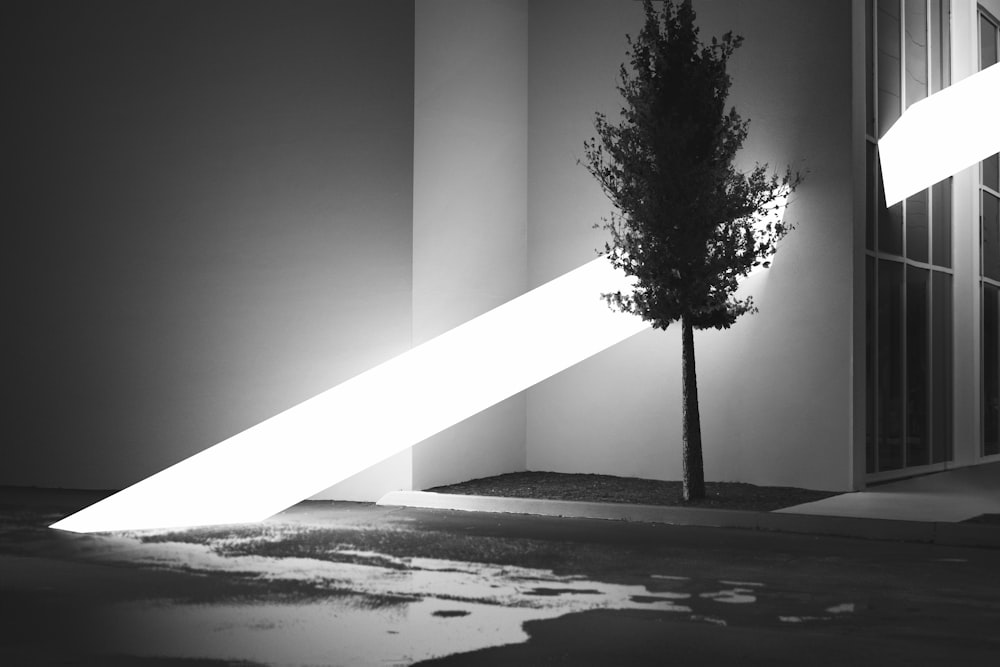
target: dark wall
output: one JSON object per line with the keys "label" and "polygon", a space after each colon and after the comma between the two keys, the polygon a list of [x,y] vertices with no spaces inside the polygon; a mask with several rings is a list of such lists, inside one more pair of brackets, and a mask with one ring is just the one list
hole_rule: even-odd
{"label": "dark wall", "polygon": [[3,45],[5,62],[3,268],[4,429],[0,484],[119,488],[170,465],[409,347],[410,339],[413,106],[413,3],[405,1],[110,0],[32,1],[5,4]]}

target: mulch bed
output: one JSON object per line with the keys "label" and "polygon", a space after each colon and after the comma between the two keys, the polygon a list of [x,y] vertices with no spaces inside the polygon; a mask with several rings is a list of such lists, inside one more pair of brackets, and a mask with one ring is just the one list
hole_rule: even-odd
{"label": "mulch bed", "polygon": [[427,489],[432,492],[474,495],[603,502],[761,511],[770,511],[831,497],[839,493],[788,487],[768,487],[736,482],[706,482],[706,498],[686,503],[682,497],[682,483],[678,481],[664,481],[593,474],[574,474],[547,472],[511,473]]}

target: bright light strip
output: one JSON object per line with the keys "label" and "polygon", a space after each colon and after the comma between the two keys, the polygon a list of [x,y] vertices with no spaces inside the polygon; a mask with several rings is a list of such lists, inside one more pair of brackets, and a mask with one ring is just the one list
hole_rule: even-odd
{"label": "bright light strip", "polygon": [[[632,280],[601,257],[298,405],[49,526],[79,533],[188,527],[260,521],[318,493],[535,384],[648,328],[640,318],[612,311],[599,294],[631,290]],[[757,228],[783,220],[788,193],[784,193],[755,224]]]}
{"label": "bright light strip", "polygon": [[630,289],[628,278],[600,257],[446,333],[51,525],[54,529],[81,532],[171,528],[261,521],[647,328],[640,318],[611,311],[599,294]]}
{"label": "bright light strip", "polygon": [[897,122],[890,128],[878,143],[886,201],[886,205],[890,206],[955,174],[1000,151],[1000,64],[996,64],[909,106]]}

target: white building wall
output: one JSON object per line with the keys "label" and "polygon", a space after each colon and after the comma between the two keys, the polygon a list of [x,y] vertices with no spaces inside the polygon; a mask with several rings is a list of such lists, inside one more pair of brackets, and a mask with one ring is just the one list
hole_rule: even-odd
{"label": "white building wall", "polygon": [[[527,0],[420,0],[415,3],[414,195],[413,260],[413,344],[419,344],[526,291],[526,224],[528,16]],[[412,448],[412,486],[418,488],[525,469],[525,396],[521,394],[485,411]]]}
{"label": "white building wall", "polygon": [[[752,124],[741,160],[749,167],[757,160],[809,171],[787,212],[798,228],[786,238],[771,270],[751,277],[743,289],[753,294],[761,313],[743,318],[729,331],[701,331],[695,335],[707,479],[847,490],[852,484],[853,208],[851,150],[851,4],[839,1],[745,0],[738,2],[694,2],[703,39],[733,29],[747,40],[730,63],[734,82],[730,100]],[[593,134],[593,111],[615,113],[620,105],[614,85],[617,67],[625,58],[624,32],[636,33],[643,22],[638,2],[543,0],[531,4],[531,55],[529,128],[529,275],[532,286],[590,259],[605,237],[589,227],[610,209],[597,185],[575,159],[582,156],[582,142]],[[681,395],[679,334],[676,329],[647,332],[528,390],[527,469],[638,475],[651,478],[678,479],[681,473]]]}

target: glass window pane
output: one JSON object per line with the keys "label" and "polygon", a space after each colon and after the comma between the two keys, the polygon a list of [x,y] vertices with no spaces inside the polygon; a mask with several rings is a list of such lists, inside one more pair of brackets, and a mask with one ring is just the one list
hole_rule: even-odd
{"label": "glass window pane", "polygon": [[875,81],[874,38],[873,30],[874,12],[873,0],[866,0],[865,28],[866,33],[866,131],[868,135],[874,136],[875,131],[874,110]]}
{"label": "glass window pane", "polygon": [[[880,207],[880,213],[878,222],[879,240],[879,250],[883,252],[898,255],[902,255],[902,203],[898,203],[890,208]],[[884,202],[884,197],[880,197],[880,201]]]}
{"label": "glass window pane", "polygon": [[876,154],[875,144],[866,141],[866,248],[870,250],[874,250],[874,246],[876,219],[876,212],[877,196],[875,183],[880,177],[877,171]]}
{"label": "glass window pane", "polygon": [[876,451],[875,438],[877,414],[876,409],[876,399],[877,391],[876,382],[875,349],[876,341],[875,318],[876,287],[875,278],[875,258],[866,255],[866,409],[866,472],[871,473],[876,471]]}
{"label": "glass window pane", "polygon": [[878,414],[877,418],[878,432],[877,440],[878,454],[877,466],[879,470],[897,469],[903,466],[903,430],[904,420],[902,343],[903,339],[903,264],[881,259],[878,263],[878,344],[877,348],[878,364]]}
{"label": "glass window pane", "polygon": [[883,136],[888,129],[898,118],[901,112],[900,51],[900,35],[899,0],[878,0],[877,19],[877,56],[879,137]]}
{"label": "glass window pane", "polygon": [[981,214],[982,226],[982,275],[995,280],[1000,280],[1000,199],[987,192],[982,191],[982,210]]}
{"label": "glass window pane", "polygon": [[1000,320],[998,310],[1000,310],[1000,289],[993,285],[983,284],[983,401],[982,405],[983,419],[983,453],[987,455],[1000,453]]}
{"label": "glass window pane", "polygon": [[998,58],[997,47],[997,28],[984,16],[980,14],[980,69],[984,69],[996,63]]}
{"label": "glass window pane", "polygon": [[932,199],[933,205],[932,218],[933,240],[933,264],[951,268],[952,212],[952,179],[949,178],[934,185],[932,189]]}
{"label": "glass window pane", "polygon": [[929,233],[928,214],[928,191],[925,190],[910,197],[906,201],[905,215],[906,219],[906,255],[911,259],[922,262],[928,262]]}
{"label": "glass window pane", "polygon": [[1000,191],[1000,154],[995,154],[982,162],[982,183],[987,186],[995,190]]}
{"label": "glass window pane", "polygon": [[882,180],[880,175],[877,180],[878,196],[877,212],[878,218],[878,249],[883,252],[899,255],[903,253],[903,238],[902,234],[903,218],[902,203],[897,203],[890,208],[886,207]]}
{"label": "glass window pane", "polygon": [[906,64],[906,75],[905,86],[907,107],[917,101],[926,97],[928,93],[927,66],[927,5],[926,0],[905,0],[905,41],[904,48]]}
{"label": "glass window pane", "polygon": [[932,92],[937,92],[950,84],[950,0],[931,0],[931,57],[932,61],[931,74]]}
{"label": "glass window pane", "polygon": [[932,434],[932,462],[937,463],[952,460],[952,286],[952,275],[934,271],[932,278],[932,375],[931,387],[933,405],[931,412]]}
{"label": "glass window pane", "polygon": [[906,270],[906,458],[905,466],[927,465],[930,461],[929,422],[929,311],[928,303],[929,291],[929,270],[908,266]]}

